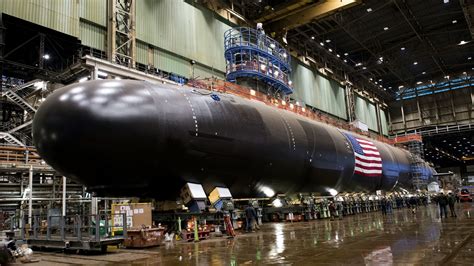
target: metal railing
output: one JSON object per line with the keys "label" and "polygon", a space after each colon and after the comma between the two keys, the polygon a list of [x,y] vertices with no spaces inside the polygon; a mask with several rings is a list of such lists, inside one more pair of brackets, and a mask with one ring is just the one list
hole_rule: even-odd
{"label": "metal railing", "polygon": [[423,136],[429,136],[445,134],[456,132],[462,132],[474,130],[474,125],[472,124],[460,124],[458,125],[457,125],[436,126],[432,128],[423,128],[411,130],[401,133],[396,133],[390,136],[391,139],[396,138],[400,136],[404,136],[416,134]]}
{"label": "metal railing", "polygon": [[80,215],[35,215],[31,217],[31,224],[28,224],[29,220],[28,216],[18,217],[10,217],[10,230],[18,232],[20,238],[26,240],[34,240],[87,241],[93,241],[98,242],[102,240],[114,238],[127,238],[127,216],[125,212],[119,214],[102,214]]}
{"label": "metal railing", "polygon": [[227,30],[224,34],[224,42],[226,65],[226,80],[234,82],[239,78],[250,78],[259,80],[271,86],[274,90],[281,91],[285,94],[290,94],[293,92],[290,78],[291,68],[290,59],[291,57],[286,50],[276,41],[266,35],[262,32],[251,28],[240,27]]}
{"label": "metal railing", "polygon": [[0,147],[0,163],[13,163],[17,164],[40,165],[44,165],[44,163],[40,157],[37,153],[35,148],[30,146],[20,146],[16,145],[2,144]]}
{"label": "metal railing", "polygon": [[245,46],[253,47],[279,60],[290,70],[290,57],[286,50],[280,43],[261,32],[257,31],[256,29],[244,27],[238,27],[227,30],[224,34],[224,46],[225,50]]}

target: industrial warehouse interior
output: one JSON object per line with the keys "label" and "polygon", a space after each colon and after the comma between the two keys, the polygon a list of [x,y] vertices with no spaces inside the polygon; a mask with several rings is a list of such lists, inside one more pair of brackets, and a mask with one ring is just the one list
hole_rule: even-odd
{"label": "industrial warehouse interior", "polygon": [[0,109],[0,265],[321,265],[474,265],[474,0],[0,0]]}

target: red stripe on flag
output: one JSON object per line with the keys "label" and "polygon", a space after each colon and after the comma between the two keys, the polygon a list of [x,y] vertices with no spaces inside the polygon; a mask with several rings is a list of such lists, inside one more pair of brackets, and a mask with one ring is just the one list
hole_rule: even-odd
{"label": "red stripe on flag", "polygon": [[378,150],[375,146],[373,147],[363,147],[361,146],[363,150],[365,150],[378,151]]}
{"label": "red stripe on flag", "polygon": [[357,166],[365,170],[382,170],[382,167],[370,167],[364,166],[360,164],[359,165],[356,161],[356,166]]}
{"label": "red stripe on flag", "polygon": [[[369,160],[356,157],[356,161],[359,161],[367,163],[383,163],[379,160]],[[374,156],[371,158],[379,158],[381,157]]]}
{"label": "red stripe on flag", "polygon": [[370,174],[358,171],[355,171],[354,173],[359,175],[371,177],[378,177],[382,175],[379,173],[375,173],[377,174],[372,173]]}

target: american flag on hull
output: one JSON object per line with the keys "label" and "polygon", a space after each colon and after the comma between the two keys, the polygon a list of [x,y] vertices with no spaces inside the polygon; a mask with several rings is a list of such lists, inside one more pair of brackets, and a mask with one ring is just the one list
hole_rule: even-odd
{"label": "american flag on hull", "polygon": [[360,175],[365,176],[369,176],[374,177],[381,176],[382,172],[382,160],[379,152],[375,145],[370,141],[361,138],[355,137],[347,133],[343,133],[351,143],[354,151],[355,159],[355,169],[354,173]]}

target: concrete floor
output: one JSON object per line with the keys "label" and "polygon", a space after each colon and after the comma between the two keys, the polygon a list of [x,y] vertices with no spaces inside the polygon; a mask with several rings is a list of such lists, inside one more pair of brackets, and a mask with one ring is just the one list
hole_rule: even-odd
{"label": "concrete floor", "polygon": [[474,265],[474,219],[474,205],[470,203],[462,203],[457,205],[458,217],[439,220],[437,206],[420,207],[414,216],[408,209],[395,210],[392,215],[382,216],[380,212],[346,217],[342,220],[321,220],[310,222],[264,224],[259,232],[239,235],[234,240],[220,239],[213,239],[195,243],[168,243],[157,248],[141,250],[124,250],[112,249],[105,255],[84,256],[80,255],[67,255],[60,253],[35,252],[35,257],[41,261],[32,265],[100,264],[105,265],[204,265],[279,264],[309,265],[322,264],[365,264],[369,265],[412,264],[459,264]]}

